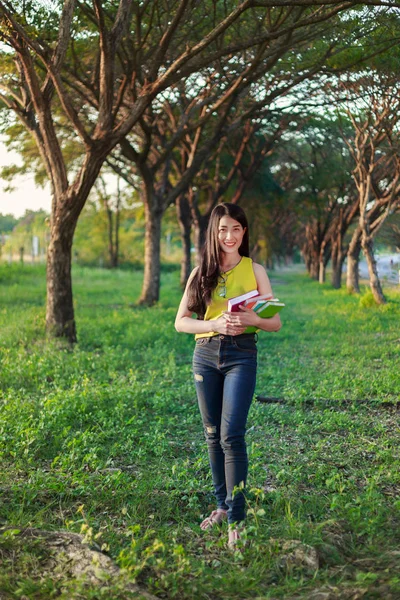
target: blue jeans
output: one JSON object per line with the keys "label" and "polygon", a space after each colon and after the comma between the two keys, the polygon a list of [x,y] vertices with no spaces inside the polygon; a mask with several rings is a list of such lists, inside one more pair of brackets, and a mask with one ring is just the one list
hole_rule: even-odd
{"label": "blue jeans", "polygon": [[[244,488],[247,476],[248,462],[245,438],[247,416],[255,389],[257,360],[256,334],[243,334],[239,336],[230,336],[220,335],[209,338],[201,338],[197,340],[193,358],[193,370],[199,406],[207,444],[217,506],[228,511],[228,523],[234,523],[241,521],[245,518],[245,503]],[[239,486],[239,491],[232,492]]]}

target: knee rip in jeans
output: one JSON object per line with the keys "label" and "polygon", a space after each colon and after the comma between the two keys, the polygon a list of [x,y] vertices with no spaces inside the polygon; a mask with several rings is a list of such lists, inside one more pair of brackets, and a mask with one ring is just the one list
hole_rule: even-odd
{"label": "knee rip in jeans", "polygon": [[205,426],[205,428],[207,436],[211,436],[216,435],[217,431],[217,427],[215,426]]}
{"label": "knee rip in jeans", "polygon": [[202,382],[203,382],[203,376],[200,374],[195,373],[194,375],[195,381]]}

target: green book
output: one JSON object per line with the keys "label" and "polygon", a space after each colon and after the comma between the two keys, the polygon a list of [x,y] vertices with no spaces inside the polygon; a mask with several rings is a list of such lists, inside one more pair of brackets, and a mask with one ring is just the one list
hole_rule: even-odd
{"label": "green book", "polygon": [[[285,307],[285,303],[274,300],[276,301],[267,301],[256,311],[259,316],[263,318],[268,318],[272,317],[279,312]],[[249,326],[251,327],[246,328],[246,333],[253,333],[258,331],[258,328],[254,326]]]}
{"label": "green book", "polygon": [[276,314],[281,311],[285,304],[281,302],[266,302],[264,305],[257,310],[256,311],[259,316],[263,318],[268,318],[272,317]]}

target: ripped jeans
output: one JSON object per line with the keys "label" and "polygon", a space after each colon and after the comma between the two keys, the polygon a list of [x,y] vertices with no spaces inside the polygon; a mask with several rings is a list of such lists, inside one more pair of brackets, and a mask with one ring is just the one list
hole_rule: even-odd
{"label": "ripped jeans", "polygon": [[193,358],[193,370],[199,407],[202,418],[208,450],[217,507],[228,511],[228,523],[241,522],[245,517],[245,501],[244,488],[247,476],[248,462],[245,438],[247,416],[255,389],[257,360],[256,334],[243,334],[238,336],[217,335],[210,338],[201,338],[197,340]]}

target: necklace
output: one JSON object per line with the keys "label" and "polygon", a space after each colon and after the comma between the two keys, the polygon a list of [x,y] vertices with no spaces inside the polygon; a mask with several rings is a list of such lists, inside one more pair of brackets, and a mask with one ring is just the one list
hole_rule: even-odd
{"label": "necklace", "polygon": [[242,258],[240,256],[240,260],[229,268],[222,272],[221,273],[219,277],[218,284],[218,291],[217,293],[219,297],[226,298],[227,289],[226,284],[227,284],[227,280],[234,268],[241,262]]}
{"label": "necklace", "polygon": [[240,261],[238,261],[228,268],[225,267],[225,270],[221,272],[221,274],[225,274],[232,270],[241,262],[242,258],[241,256],[239,260]]}

